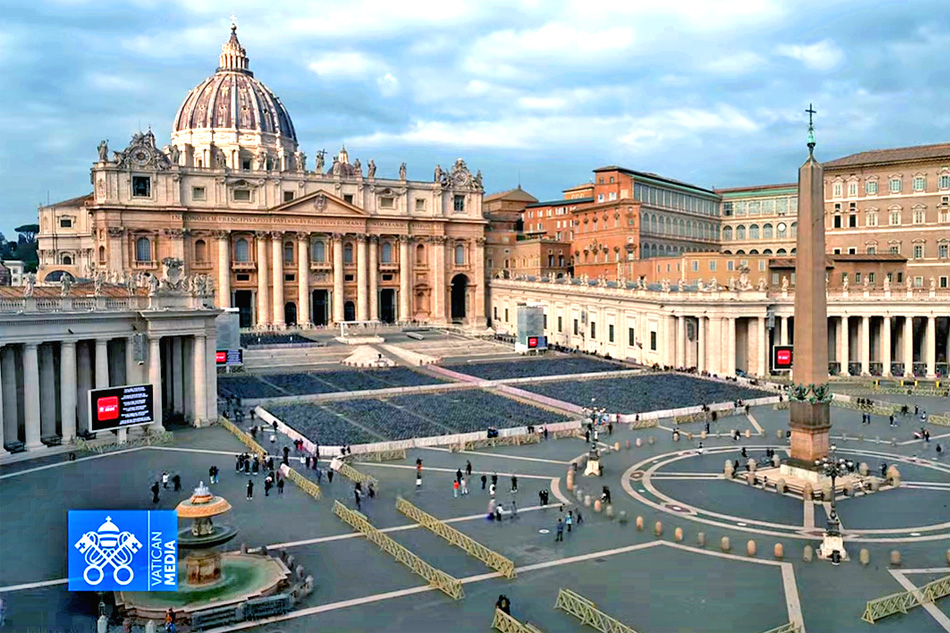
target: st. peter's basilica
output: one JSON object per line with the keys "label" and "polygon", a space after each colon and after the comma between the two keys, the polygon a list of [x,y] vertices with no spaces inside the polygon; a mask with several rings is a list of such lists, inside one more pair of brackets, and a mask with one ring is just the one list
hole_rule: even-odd
{"label": "st. peter's basilica", "polygon": [[54,280],[66,273],[81,279],[101,271],[115,279],[146,273],[157,275],[168,258],[182,260],[186,274],[211,276],[217,306],[239,308],[241,327],[279,328],[360,321],[484,324],[485,306],[483,186],[480,173],[472,174],[461,158],[445,170],[436,165],[432,182],[408,181],[404,162],[395,178],[378,176],[375,161],[351,160],[344,146],[328,165],[321,150],[309,169],[286,106],[249,69],[248,59],[232,25],[230,38],[222,48],[217,71],[188,93],[175,117],[169,145],[159,148],[153,132],[135,133],[126,149],[112,153],[104,140],[91,171],[93,193],[40,208],[40,280]]}

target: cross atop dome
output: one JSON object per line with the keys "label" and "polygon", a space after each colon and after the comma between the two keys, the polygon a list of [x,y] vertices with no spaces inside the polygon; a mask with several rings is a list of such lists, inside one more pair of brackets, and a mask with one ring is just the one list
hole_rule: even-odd
{"label": "cross atop dome", "polygon": [[230,37],[226,43],[222,46],[222,51],[219,58],[219,64],[218,71],[230,71],[251,74],[248,68],[248,60],[245,49],[241,45],[236,34],[237,28],[235,16],[231,16],[231,32]]}

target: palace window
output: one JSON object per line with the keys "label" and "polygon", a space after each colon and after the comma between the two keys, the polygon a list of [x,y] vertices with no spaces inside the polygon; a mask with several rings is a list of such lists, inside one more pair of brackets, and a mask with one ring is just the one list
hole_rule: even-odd
{"label": "palace window", "polygon": [[890,225],[895,226],[901,224],[901,214],[900,210],[891,210],[890,212],[889,221]]}
{"label": "palace window", "polygon": [[942,190],[950,189],[950,174],[941,174],[938,179],[938,188]]}
{"label": "palace window", "polygon": [[754,240],[759,239],[760,235],[759,229],[758,225],[754,224],[749,227],[749,239]]}
{"label": "palace window", "polygon": [[900,193],[902,189],[902,181],[900,177],[894,177],[889,180],[889,189],[890,193]]}
{"label": "palace window", "polygon": [[384,196],[379,198],[380,204],[380,209],[395,209],[395,199],[390,196]]}
{"label": "palace window", "polygon": [[855,181],[848,183],[848,197],[858,197],[858,183]]}
{"label": "palace window", "polygon": [[283,259],[284,263],[293,263],[294,259],[294,247],[293,243],[288,241],[283,244]]}
{"label": "palace window", "polygon": [[344,245],[343,254],[344,264],[352,264],[354,260],[353,255],[353,247],[352,243],[348,243]]}
{"label": "palace window", "polygon": [[235,245],[235,261],[245,263],[250,261],[249,248],[248,241],[244,238],[239,238]]}
{"label": "palace window", "polygon": [[731,241],[733,238],[733,231],[732,227],[727,226],[722,229],[722,237],[723,241]]}
{"label": "palace window", "polygon": [[866,214],[866,226],[870,227],[874,227],[878,226],[878,215],[877,211],[868,211]]}
{"label": "palace window", "polygon": [[889,250],[890,254],[900,254],[900,245],[890,245]]}
{"label": "palace window", "polygon": [[835,182],[833,185],[833,198],[841,198],[843,195],[843,183],[839,182]]}
{"label": "palace window", "polygon": [[72,228],[72,219],[70,218],[65,217],[61,217],[59,223],[60,228]]}
{"label": "palace window", "polygon": [[151,251],[151,243],[149,239],[145,237],[141,237],[136,240],[135,256],[137,262],[152,262]]}
{"label": "palace window", "polygon": [[787,226],[784,222],[780,222],[777,226],[777,238],[781,239],[785,239],[787,236]]}
{"label": "palace window", "polygon": [[729,217],[733,216],[733,202],[723,202],[723,210],[722,212],[724,217]]}
{"label": "palace window", "polygon": [[426,207],[425,203],[425,199],[417,198],[415,201],[415,212],[424,212]]}
{"label": "palace window", "polygon": [[195,201],[202,201],[206,200],[206,188],[202,187],[194,186],[192,189],[192,199]]}
{"label": "palace window", "polygon": [[913,255],[914,259],[922,259],[924,256],[924,244],[915,244],[913,247]]}
{"label": "palace window", "polygon": [[837,214],[833,216],[833,228],[842,228],[842,216],[839,214]]}
{"label": "palace window", "polygon": [[770,224],[765,224],[763,227],[763,239],[773,239],[773,226]]}
{"label": "palace window", "polygon": [[200,239],[195,242],[194,248],[195,256],[195,261],[199,263],[205,263],[207,260],[207,245],[204,239]]}
{"label": "palace window", "polygon": [[921,192],[925,190],[926,186],[926,177],[922,175],[916,175],[913,179],[913,190],[916,192]]}
{"label": "palace window", "polygon": [[878,191],[878,184],[877,180],[868,180],[865,184],[865,191],[866,195],[877,195]]}
{"label": "palace window", "polygon": [[132,195],[135,197],[151,197],[150,186],[150,177],[146,176],[132,176]]}
{"label": "palace window", "polygon": [[465,212],[465,195],[455,195],[453,199],[453,208],[454,212]]}
{"label": "palace window", "polygon": [[939,258],[944,259],[948,259],[948,250],[950,250],[950,245],[949,247],[947,243],[943,243],[938,245],[938,254]]}
{"label": "palace window", "polygon": [[234,189],[232,194],[234,201],[243,202],[250,201],[251,197],[249,189]]}
{"label": "palace window", "polygon": [[848,228],[856,228],[858,225],[858,219],[857,214],[853,213],[848,215]]}
{"label": "palace window", "polygon": [[391,264],[393,261],[393,250],[391,242],[383,242],[381,246],[381,262],[385,264]]}
{"label": "palace window", "polygon": [[739,225],[735,230],[736,240],[746,240],[746,229],[744,225]]}
{"label": "palace window", "polygon": [[875,255],[876,253],[876,247],[872,246],[868,246],[867,249],[867,254],[870,255]]}

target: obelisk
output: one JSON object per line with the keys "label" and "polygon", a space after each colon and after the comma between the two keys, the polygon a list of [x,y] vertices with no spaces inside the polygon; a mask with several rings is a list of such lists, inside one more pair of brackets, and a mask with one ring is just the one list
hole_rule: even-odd
{"label": "obelisk", "polygon": [[792,372],[793,386],[790,395],[791,456],[793,461],[799,460],[810,463],[827,456],[829,450],[830,420],[828,380],[828,351],[823,167],[814,157],[815,140],[812,116],[816,111],[809,105],[808,158],[799,171],[798,202],[798,224],[794,316],[794,335],[795,353]]}

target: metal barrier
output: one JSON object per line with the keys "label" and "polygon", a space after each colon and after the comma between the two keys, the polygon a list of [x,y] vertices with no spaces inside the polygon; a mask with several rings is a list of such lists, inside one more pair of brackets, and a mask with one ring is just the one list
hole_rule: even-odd
{"label": "metal barrier", "polygon": [[285,477],[291,481],[312,497],[318,500],[322,498],[322,492],[318,484],[306,478],[295,470],[285,464],[281,464],[281,470]]}
{"label": "metal barrier", "polygon": [[450,543],[464,550],[469,554],[483,562],[500,573],[507,578],[514,578],[516,574],[513,561],[482,545],[473,539],[433,516],[425,512],[403,498],[398,498],[396,505],[397,510]]}
{"label": "metal barrier", "polygon": [[496,607],[492,627],[504,633],[542,633],[542,631],[529,623],[523,624],[512,616],[502,611]]}
{"label": "metal barrier", "polygon": [[581,620],[582,624],[586,624],[604,633],[636,633],[635,630],[600,611],[596,607],[595,603],[570,590],[560,588],[554,609],[561,609]]}
{"label": "metal barrier", "polygon": [[251,436],[240,429],[229,420],[223,416],[219,416],[218,423],[233,434],[243,443],[254,452],[258,454],[262,461],[266,461],[268,453],[263,447],[254,440]]}
{"label": "metal barrier", "polygon": [[377,462],[401,460],[408,456],[405,448],[398,449],[353,453],[351,457],[354,461]]}
{"label": "metal barrier", "polygon": [[767,631],[764,633],[800,633],[802,629],[801,624],[791,622]]}
{"label": "metal barrier", "polygon": [[950,595],[950,576],[946,576],[929,583],[919,588],[904,592],[897,593],[868,601],[862,620],[872,624],[885,617],[899,613],[907,613],[908,609],[932,602],[940,598]]}
{"label": "metal barrier", "polygon": [[157,432],[149,430],[144,436],[127,441],[123,443],[113,442],[102,444],[98,444],[79,438],[75,439],[76,452],[89,452],[100,454],[120,450],[126,450],[130,448],[164,444],[170,442],[173,438],[173,433],[166,431]]}
{"label": "metal barrier", "polygon": [[460,581],[448,574],[430,565],[372,525],[364,515],[345,507],[341,502],[335,500],[333,508],[334,514],[357,530],[365,535],[368,540],[374,543],[412,571],[426,579],[429,584],[457,600],[464,597],[464,592]]}
{"label": "metal barrier", "polygon": [[196,612],[192,615],[191,626],[193,629],[200,630],[214,626],[234,624],[245,620],[243,606],[221,606]]}
{"label": "metal barrier", "polygon": [[366,484],[372,484],[377,491],[379,490],[379,483],[376,478],[360,472],[345,462],[342,462],[336,472],[355,482],[358,482]]}
{"label": "metal barrier", "polygon": [[474,450],[479,448],[503,446],[517,446],[525,444],[535,444],[540,442],[540,438],[536,432],[531,434],[503,436],[492,438],[487,438],[465,441],[460,447],[462,451]]}
{"label": "metal barrier", "polygon": [[279,594],[265,597],[247,600],[243,605],[244,611],[244,615],[246,619],[258,619],[275,615],[281,615],[286,613],[291,609],[292,603],[290,596],[285,594]]}

